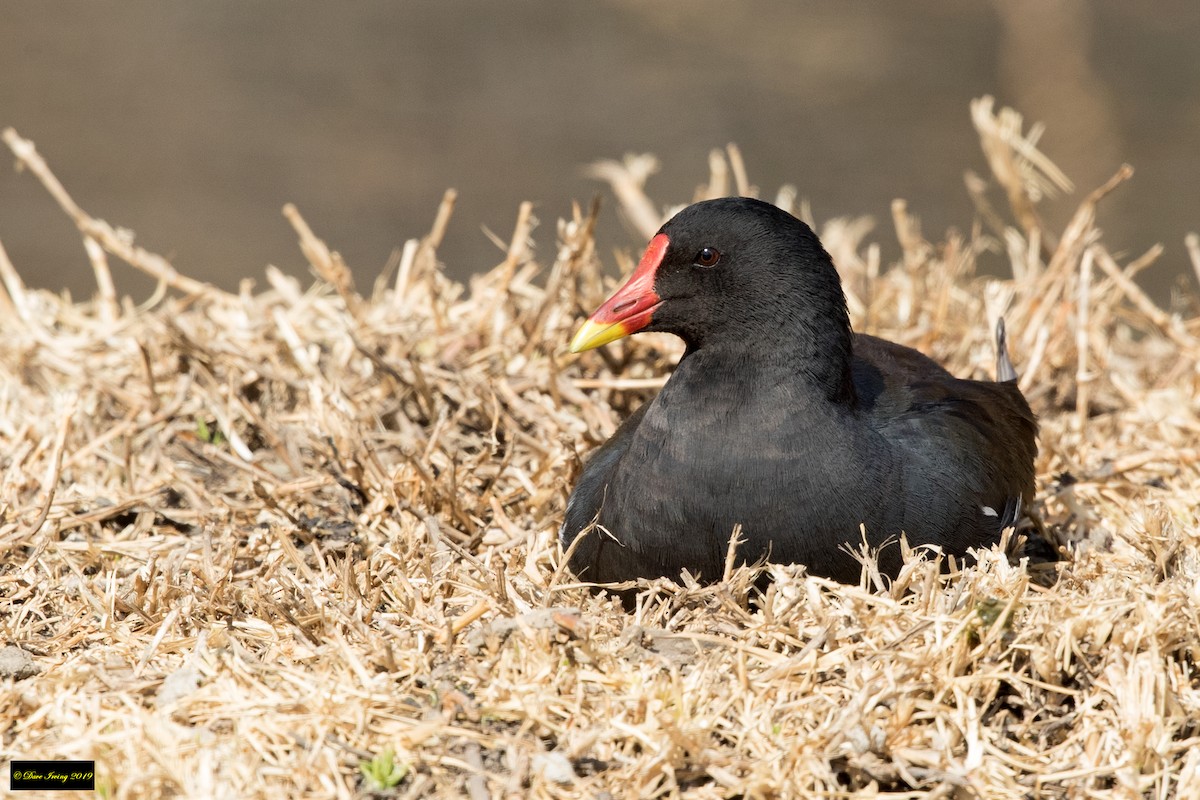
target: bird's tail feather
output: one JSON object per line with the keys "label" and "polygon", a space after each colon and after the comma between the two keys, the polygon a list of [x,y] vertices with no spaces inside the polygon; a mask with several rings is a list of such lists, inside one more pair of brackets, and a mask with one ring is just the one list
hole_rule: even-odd
{"label": "bird's tail feather", "polygon": [[1004,382],[1016,380],[1018,376],[1010,359],[1007,348],[1005,322],[1002,316],[997,321],[995,334],[996,340],[996,382]]}

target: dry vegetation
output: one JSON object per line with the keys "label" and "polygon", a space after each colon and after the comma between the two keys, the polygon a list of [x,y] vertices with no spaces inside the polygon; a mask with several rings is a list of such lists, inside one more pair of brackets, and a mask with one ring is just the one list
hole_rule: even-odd
{"label": "dry vegetation", "polygon": [[[820,230],[843,275],[856,328],[922,348],[961,374],[990,375],[992,319],[1003,312],[1023,386],[1041,419],[1038,510],[1066,556],[1053,583],[993,550],[956,576],[915,555],[897,582],[882,586],[866,567],[861,586],[840,586],[782,566],[766,596],[755,596],[751,569],[737,569],[716,587],[651,585],[632,614],[589,592],[562,569],[554,533],[579,459],[655,388],[680,350],[671,338],[640,336],[576,358],[564,352],[572,328],[608,291],[590,234],[594,211],[559,222],[553,247],[524,205],[502,264],[463,287],[440,274],[436,253],[454,198],[449,193],[429,236],[410,242],[373,291],[359,293],[346,266],[287,209],[318,279],[310,285],[268,269],[266,290],[229,294],[183,276],[71,202],[28,141],[4,134],[19,163],[42,180],[80,227],[100,288],[90,303],[27,288],[0,250],[0,467],[0,588],[2,756],[96,760],[104,797],[746,797],[881,796],[1165,798],[1200,794],[1200,468],[1200,316],[1192,299],[1164,312],[1133,281],[1159,250],[1127,259],[1108,252],[1094,223],[1095,205],[1129,173],[1087,196],[1065,231],[1049,231],[1038,218],[1039,200],[1069,186],[1012,113],[980,100],[973,110],[992,176],[967,176],[979,227],[931,244],[898,201],[893,220],[904,258],[882,265],[865,220],[830,220]],[[596,164],[634,228],[647,235],[664,215],[642,192],[649,161]],[[160,278],[163,290],[139,306],[118,297],[105,260],[112,254]],[[705,195],[753,193],[734,149],[715,154]],[[1000,280],[975,273],[982,251],[1002,254],[1012,273]]]}

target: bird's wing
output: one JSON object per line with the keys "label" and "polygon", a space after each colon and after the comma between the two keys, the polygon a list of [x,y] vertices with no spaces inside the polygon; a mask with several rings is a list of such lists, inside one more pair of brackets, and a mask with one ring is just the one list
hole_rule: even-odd
{"label": "bird's wing", "polygon": [[1033,466],[1037,425],[1033,414],[1014,381],[999,383],[959,379],[916,350],[860,334],[855,339],[854,376],[860,411],[877,431],[901,450],[905,459],[921,464],[921,469],[905,470],[909,476],[921,476],[937,485],[909,485],[913,507],[919,510],[925,499],[950,490],[973,504],[974,525],[980,530],[996,533],[1016,520],[1022,503],[1031,502],[1034,484]]}

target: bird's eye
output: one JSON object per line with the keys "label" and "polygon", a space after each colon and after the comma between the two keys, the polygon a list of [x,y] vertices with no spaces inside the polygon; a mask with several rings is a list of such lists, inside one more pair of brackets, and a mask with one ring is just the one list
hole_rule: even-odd
{"label": "bird's eye", "polygon": [[705,247],[698,252],[695,257],[694,262],[697,266],[706,267],[713,267],[718,263],[721,257],[721,253],[714,248],[709,247]]}

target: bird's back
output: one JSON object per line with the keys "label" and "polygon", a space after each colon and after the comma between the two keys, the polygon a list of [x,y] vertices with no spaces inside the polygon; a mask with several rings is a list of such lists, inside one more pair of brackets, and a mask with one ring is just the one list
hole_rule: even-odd
{"label": "bird's back", "polygon": [[913,349],[859,333],[854,340],[853,373],[859,413],[893,447],[905,467],[903,527],[913,536],[920,536],[923,528],[951,551],[961,551],[993,540],[1004,526],[1015,523],[1016,511],[1033,500],[1036,420],[1015,381],[992,382],[956,378],[931,359]]}

